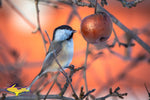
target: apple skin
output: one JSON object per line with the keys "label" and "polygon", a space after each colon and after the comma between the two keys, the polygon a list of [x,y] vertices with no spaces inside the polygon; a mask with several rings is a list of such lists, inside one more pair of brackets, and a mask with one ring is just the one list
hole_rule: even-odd
{"label": "apple skin", "polygon": [[98,12],[100,13],[93,14],[86,17],[82,20],[80,28],[81,28],[81,32],[84,38],[88,43],[92,43],[93,44],[106,41],[110,36],[112,31],[113,26],[112,25],[112,21],[109,15],[108,15],[104,12]]}

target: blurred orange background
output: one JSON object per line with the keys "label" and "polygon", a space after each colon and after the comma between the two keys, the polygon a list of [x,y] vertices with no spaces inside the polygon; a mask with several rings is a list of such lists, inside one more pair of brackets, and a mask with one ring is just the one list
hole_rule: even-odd
{"label": "blurred orange background", "polygon": [[[45,55],[44,47],[42,38],[40,33],[31,33],[36,29],[27,24],[4,0],[2,3],[2,8],[0,8],[0,53],[1,57],[0,58],[0,62],[2,66],[8,66],[12,65],[17,66],[17,68],[21,67],[23,69],[19,74],[21,78],[22,86],[28,86],[36,75],[38,74],[41,68]],[[89,65],[87,71],[87,80],[89,89],[96,88],[96,94],[103,96],[102,94],[108,93],[108,88],[112,87],[114,88],[120,86],[123,92],[131,93],[132,95],[128,94],[130,95],[124,99],[131,100],[129,97],[135,97],[137,98],[132,100],[137,100],[143,98],[149,98],[144,87],[144,83],[146,83],[150,90],[150,79],[149,81],[150,69],[149,71],[150,64],[146,59],[138,63],[135,68],[128,72],[124,79],[118,80],[114,80],[114,84],[109,84],[105,89],[104,87],[111,79],[115,79],[121,73],[131,64],[131,60],[123,60],[122,58],[110,53],[108,49],[104,48],[106,49],[99,50],[103,52],[103,53],[99,58],[93,61],[93,57],[89,55],[88,62]],[[148,44],[150,45],[150,41],[148,37],[142,34],[142,29],[146,28],[150,30],[150,11],[149,13],[150,5],[149,7],[150,1],[146,0],[141,3],[137,4],[137,7],[129,8],[131,9],[122,7],[121,3],[116,0],[108,0],[108,6],[103,6],[127,27],[132,30],[137,29],[139,33],[139,37]],[[56,27],[66,23],[72,10],[70,6],[62,4],[59,4],[59,8],[57,9],[47,5],[40,3],[40,19],[42,30],[47,30],[47,31],[52,39],[53,31]],[[80,32],[80,25],[81,21],[75,15],[69,25],[73,27],[73,29],[77,30],[73,38],[74,40],[74,57],[72,63],[76,67],[81,67],[84,63],[85,56],[86,42],[83,38]],[[29,0],[25,1],[14,0],[13,2],[24,14],[35,25],[37,24],[36,19],[36,14],[34,6],[34,2]],[[145,54],[150,59],[149,53],[142,48],[136,41],[132,41],[136,44],[132,49],[131,57],[136,58],[140,53]],[[93,14],[94,10],[93,8],[83,7],[78,7],[77,9],[82,19],[88,15]],[[12,81],[10,77],[0,76],[1,80],[1,85],[0,83],[1,88],[3,88],[11,85]],[[116,31],[118,37],[121,42],[125,42],[124,36],[124,32],[114,24],[114,28]],[[125,56],[125,51],[124,47],[120,47],[116,44],[113,50],[123,56]],[[19,56],[17,60],[12,59],[9,55],[7,51],[9,49],[14,50]],[[78,78],[82,77],[79,72],[73,76],[73,84],[76,84],[78,82]],[[113,41],[114,37],[113,33],[108,41],[110,45]],[[80,89],[80,86],[84,86],[84,82],[82,78],[82,80],[79,84],[78,88]],[[49,47],[49,44],[46,44],[47,48]],[[1,69],[1,74],[3,71]],[[139,91],[143,91],[142,93]]]}

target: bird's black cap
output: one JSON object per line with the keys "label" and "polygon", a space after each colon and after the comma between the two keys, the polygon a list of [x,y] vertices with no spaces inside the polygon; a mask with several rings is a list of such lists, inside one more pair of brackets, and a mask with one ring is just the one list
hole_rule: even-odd
{"label": "bird's black cap", "polygon": [[[62,25],[56,28],[55,29],[53,35],[53,41],[55,37],[56,30],[61,29],[65,29],[73,31],[74,34],[76,31],[72,29],[73,28],[67,25]],[[73,34],[72,35],[69,39],[72,38]],[[68,39],[67,38],[67,40],[68,40]]]}

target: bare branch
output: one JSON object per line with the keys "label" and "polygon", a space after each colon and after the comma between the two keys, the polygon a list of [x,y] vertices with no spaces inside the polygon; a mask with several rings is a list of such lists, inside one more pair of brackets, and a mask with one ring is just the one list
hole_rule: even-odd
{"label": "bare branch", "polygon": [[[46,99],[52,88],[56,82],[57,81],[57,77],[59,74],[59,72],[57,72],[57,74],[55,76],[54,81],[48,91],[44,98],[44,100],[46,100]],[[47,85],[49,83],[48,81]]]}
{"label": "bare branch", "polygon": [[132,7],[136,7],[137,4],[142,2],[143,1],[145,0],[136,0],[128,2],[127,0],[117,0],[120,1],[122,3],[123,7],[132,8]]}
{"label": "bare branch", "polygon": [[83,99],[89,95],[89,94],[93,93],[96,89],[93,89],[89,91],[83,96]]}
{"label": "bare branch", "polygon": [[[10,96],[5,98],[5,100],[37,100],[37,95],[32,95],[28,96]],[[49,95],[48,94],[47,99],[56,99],[69,100],[75,100],[69,97],[67,97],[56,95]],[[40,99],[44,99],[45,95],[40,95],[39,97]]]}
{"label": "bare branch", "polygon": [[[124,46],[126,48],[136,45],[132,43],[124,43],[120,42],[114,29],[113,27],[113,32],[115,36],[115,37],[114,41],[112,45],[108,45],[108,47],[114,47],[116,43],[116,41],[119,45],[120,46]],[[131,42],[131,41],[130,40],[130,42]]]}
{"label": "bare branch", "polygon": [[87,63],[88,56],[89,52],[88,54],[89,50],[89,43],[87,42],[86,52],[84,65],[83,76],[84,81],[85,85],[86,92],[88,92],[88,88],[86,75]]}
{"label": "bare branch", "polygon": [[144,85],[149,97],[149,100],[150,100],[150,93],[147,87],[146,83],[144,83]]}
{"label": "bare branch", "polygon": [[39,0],[35,0],[35,4],[37,16],[37,26],[35,30],[32,32],[35,33],[38,31],[39,31],[42,37],[44,45],[45,52],[47,53],[47,50],[46,45],[47,41],[45,40],[44,33],[42,31],[40,23],[39,9]]}
{"label": "bare branch", "polygon": [[120,98],[123,99],[124,99],[124,96],[127,96],[127,93],[120,93],[118,92],[120,89],[118,86],[114,91],[113,93],[112,88],[109,89],[109,94],[103,97],[98,98],[95,100],[105,100],[109,97],[115,96]]}
{"label": "bare branch", "polygon": [[72,10],[67,21],[67,25],[68,23],[69,25],[72,20],[74,16],[77,16],[80,21],[81,21],[81,18],[77,10],[77,7],[74,5],[70,6],[72,7]]}

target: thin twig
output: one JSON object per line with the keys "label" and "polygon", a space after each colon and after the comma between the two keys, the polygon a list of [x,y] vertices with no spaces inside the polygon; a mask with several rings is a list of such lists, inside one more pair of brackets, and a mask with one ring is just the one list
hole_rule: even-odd
{"label": "thin twig", "polygon": [[88,54],[89,50],[88,51],[89,47],[89,43],[87,42],[86,52],[84,65],[83,76],[84,81],[85,85],[86,92],[88,92],[88,88],[86,75],[87,63]]}
{"label": "thin twig", "polygon": [[[65,82],[64,86],[59,94],[59,95],[63,96],[69,85],[69,83],[66,79],[66,84]],[[70,66],[69,67],[70,71],[71,70],[69,77],[71,80],[73,75],[75,72],[76,72],[73,65],[72,65]]]}
{"label": "thin twig", "polygon": [[132,43],[124,43],[120,42],[118,38],[114,28],[113,27],[113,32],[115,36],[115,37],[114,41],[112,45],[108,45],[108,47],[114,47],[116,43],[116,41],[119,45],[120,46],[125,46],[123,47],[127,48],[135,45]]}
{"label": "thin twig", "polygon": [[113,32],[115,36],[116,41],[119,42],[119,40],[116,33],[115,29],[113,27]]}
{"label": "thin twig", "polygon": [[97,11],[97,0],[95,1],[96,5],[95,3],[95,10],[94,12],[96,15]]}
{"label": "thin twig", "polygon": [[49,80],[42,86],[41,86],[39,90],[36,91],[39,93],[50,83],[59,75],[59,71],[56,75]]}
{"label": "thin twig", "polygon": [[[57,81],[57,77],[59,74],[59,72],[57,72],[56,77],[55,75],[54,81],[48,91],[46,95],[45,96],[44,100],[46,100],[46,99],[52,88],[56,82]],[[48,82],[48,84],[49,84],[49,83]]]}
{"label": "thin twig", "polygon": [[37,26],[35,31],[32,32],[35,33],[38,31],[39,31],[42,37],[44,45],[45,52],[47,52],[46,44],[47,42],[45,39],[44,35],[41,28],[40,22],[39,9],[39,0],[35,0],[35,4],[37,17]]}
{"label": "thin twig", "polygon": [[89,94],[93,93],[96,89],[93,89],[89,91],[83,96],[83,99],[89,95]]}
{"label": "thin twig", "polygon": [[51,42],[50,38],[46,30],[45,31],[46,36],[47,35],[49,43]]}
{"label": "thin twig", "polygon": [[113,92],[111,87],[109,90],[109,94],[103,97],[97,98],[95,99],[98,100],[105,100],[109,97],[115,96],[120,98],[123,99],[125,95],[126,97],[127,95],[127,93],[120,93],[118,92],[120,89],[118,86]]}
{"label": "thin twig", "polygon": [[44,83],[44,81],[47,76],[47,74],[46,74],[42,77],[40,78],[42,78],[35,87],[39,87],[37,88],[32,92],[39,94],[41,92],[42,88],[42,86],[40,90],[40,86]]}
{"label": "thin twig", "polygon": [[66,23],[69,24],[70,24],[70,23],[73,19],[74,16],[78,16],[77,17],[81,22],[81,17],[78,12],[77,9],[78,8],[74,5],[71,5],[72,10],[70,14],[69,15],[68,19]]}
{"label": "thin twig", "polygon": [[150,100],[150,93],[147,87],[146,83],[144,83],[144,85],[149,97],[149,100]]}

